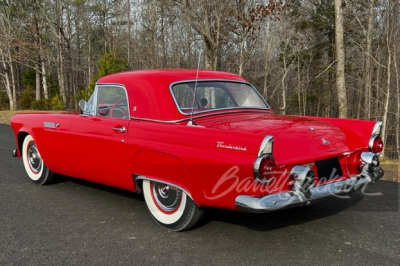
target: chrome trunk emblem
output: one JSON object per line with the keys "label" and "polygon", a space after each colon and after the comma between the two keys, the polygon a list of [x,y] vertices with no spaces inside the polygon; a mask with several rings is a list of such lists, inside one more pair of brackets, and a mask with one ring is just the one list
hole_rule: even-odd
{"label": "chrome trunk emblem", "polygon": [[228,144],[225,144],[225,143],[221,141],[217,141],[217,146],[215,147],[220,148],[229,149],[243,151],[247,151],[247,146],[243,147],[243,146]]}
{"label": "chrome trunk emblem", "polygon": [[330,141],[329,141],[324,138],[322,138],[322,144],[325,145],[330,145],[331,144]]}

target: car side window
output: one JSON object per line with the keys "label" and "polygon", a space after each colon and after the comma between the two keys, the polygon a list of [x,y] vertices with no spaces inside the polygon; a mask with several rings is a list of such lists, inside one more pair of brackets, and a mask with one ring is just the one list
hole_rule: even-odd
{"label": "car side window", "polygon": [[91,96],[87,103],[85,110],[82,111],[83,115],[89,115],[93,116],[94,114],[95,107],[94,104],[95,97],[96,93],[94,92]]}
{"label": "car side window", "polygon": [[99,85],[97,88],[97,109],[96,116],[103,117],[129,119],[129,110],[128,106],[127,95],[124,88],[120,86],[104,85]]}

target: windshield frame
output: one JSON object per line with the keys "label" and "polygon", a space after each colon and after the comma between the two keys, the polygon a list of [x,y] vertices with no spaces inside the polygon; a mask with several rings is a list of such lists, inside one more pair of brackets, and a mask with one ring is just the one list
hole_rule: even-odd
{"label": "windshield frame", "polygon": [[180,107],[173,91],[173,87],[176,85],[188,83],[196,83],[196,80],[184,80],[171,83],[169,87],[170,93],[174,101],[176,107],[179,112],[184,115],[189,116],[193,113],[194,114],[204,113],[211,112],[227,110],[253,109],[254,110],[269,110],[271,109],[269,105],[254,86],[251,84],[247,82],[235,80],[221,79],[200,79],[202,80],[197,80],[197,84],[204,82],[221,82],[234,83],[243,84],[249,86],[266,106],[266,108],[256,107],[249,107],[251,106],[243,107],[231,107],[217,108],[205,110],[185,112],[182,111]]}

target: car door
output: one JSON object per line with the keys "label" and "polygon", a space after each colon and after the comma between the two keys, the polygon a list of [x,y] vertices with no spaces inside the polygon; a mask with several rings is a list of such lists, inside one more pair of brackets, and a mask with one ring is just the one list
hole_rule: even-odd
{"label": "car door", "polygon": [[97,85],[93,94],[87,105],[86,111],[81,115],[72,123],[71,128],[72,144],[74,148],[73,163],[74,170],[79,173],[79,177],[96,182],[127,189],[131,188],[132,182],[129,172],[129,167],[127,155],[127,150],[128,126],[130,122],[129,105],[126,90],[122,85]]}

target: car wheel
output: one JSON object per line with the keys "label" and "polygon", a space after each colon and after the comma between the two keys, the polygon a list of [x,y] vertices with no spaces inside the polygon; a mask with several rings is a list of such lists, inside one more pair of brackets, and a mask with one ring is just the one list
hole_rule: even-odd
{"label": "car wheel", "polygon": [[44,163],[37,148],[35,141],[31,135],[27,135],[23,141],[22,154],[23,163],[26,171],[30,179],[36,183],[43,185],[51,182],[54,176],[54,173],[50,171]]}
{"label": "car wheel", "polygon": [[148,210],[156,222],[160,225],[172,231],[181,231],[186,230],[193,226],[202,216],[203,212],[185,192],[178,188],[171,185],[153,181],[143,180],[143,193]]}

